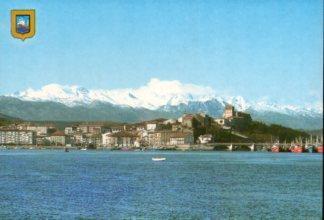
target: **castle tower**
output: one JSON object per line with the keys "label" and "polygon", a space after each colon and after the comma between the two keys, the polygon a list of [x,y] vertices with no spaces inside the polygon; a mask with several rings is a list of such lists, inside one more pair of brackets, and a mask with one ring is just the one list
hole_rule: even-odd
{"label": "castle tower", "polygon": [[234,106],[228,104],[225,106],[225,110],[223,116],[226,120],[227,119],[231,118],[235,116],[235,111]]}

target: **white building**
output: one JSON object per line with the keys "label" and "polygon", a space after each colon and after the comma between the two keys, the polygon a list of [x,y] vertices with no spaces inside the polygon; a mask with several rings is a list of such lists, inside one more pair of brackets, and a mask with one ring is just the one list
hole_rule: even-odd
{"label": "white building", "polygon": [[107,132],[107,133],[102,134],[102,145],[105,147],[111,146],[113,142],[112,138],[111,137],[112,132],[111,134],[111,132]]}
{"label": "white building", "polygon": [[49,126],[36,126],[28,125],[27,128],[27,130],[34,131],[35,131],[37,135],[44,135],[48,134]]}
{"label": "white building", "polygon": [[180,145],[189,145],[194,143],[194,138],[192,133],[190,132],[172,132],[172,134],[170,136],[170,145],[175,145],[173,146]]}
{"label": "white building", "polygon": [[72,127],[65,127],[64,131],[65,135],[71,135],[76,131],[74,130],[77,130]]}
{"label": "white building", "polygon": [[173,124],[177,122],[177,120],[173,119],[170,119],[166,120],[162,123],[166,125],[169,124]]}
{"label": "white building", "polygon": [[122,126],[117,126],[111,127],[111,131],[112,133],[116,133],[121,132],[121,131],[126,130],[126,125]]}
{"label": "white building", "polygon": [[225,125],[225,120],[227,119],[221,118],[215,118],[214,120],[218,125],[223,126]]}
{"label": "white building", "polygon": [[52,144],[63,146],[67,143],[67,138],[64,133],[65,132],[59,131],[54,132],[50,137],[49,135],[49,140],[51,143]]}
{"label": "white building", "polygon": [[206,134],[204,135],[200,135],[199,138],[199,143],[204,144],[213,142],[212,141],[212,135],[210,134]]}
{"label": "white building", "polygon": [[144,125],[142,126],[141,124],[140,126],[136,126],[136,130],[139,131],[145,131],[146,127]]}
{"label": "white building", "polygon": [[0,144],[8,144],[25,145],[29,145],[36,144],[36,134],[34,131],[22,130],[0,130]]}
{"label": "white building", "polygon": [[146,126],[147,131],[155,131],[155,130],[157,126],[157,124],[155,123],[148,123]]}
{"label": "white building", "polygon": [[105,135],[105,142],[103,142],[103,145],[106,147],[139,147],[140,145],[139,140],[139,136],[136,134],[131,133],[131,132],[122,131],[120,132],[108,134]]}

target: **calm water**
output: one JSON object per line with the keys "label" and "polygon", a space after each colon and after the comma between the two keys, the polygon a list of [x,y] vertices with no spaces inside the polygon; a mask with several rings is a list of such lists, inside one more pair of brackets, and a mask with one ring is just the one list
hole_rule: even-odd
{"label": "calm water", "polygon": [[[233,152],[158,152],[111,152],[89,151],[72,151],[66,154],[62,151],[10,150],[2,150],[0,154],[0,219],[85,219],[218,219],[248,219],[252,218],[263,219],[322,219],[322,205],[323,159],[322,155],[312,154]],[[152,162],[151,157],[157,154],[165,156],[167,160],[163,162]]]}

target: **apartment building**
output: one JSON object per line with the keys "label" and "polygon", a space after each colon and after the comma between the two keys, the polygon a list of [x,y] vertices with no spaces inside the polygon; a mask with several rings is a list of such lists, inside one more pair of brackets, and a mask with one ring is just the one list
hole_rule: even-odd
{"label": "apartment building", "polygon": [[0,144],[7,144],[26,145],[31,145],[36,144],[36,133],[35,131],[25,130],[0,130]]}

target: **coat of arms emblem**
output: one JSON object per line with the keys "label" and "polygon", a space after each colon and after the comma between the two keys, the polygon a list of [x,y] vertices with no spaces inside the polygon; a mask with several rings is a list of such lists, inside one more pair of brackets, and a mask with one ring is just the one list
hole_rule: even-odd
{"label": "coat of arms emblem", "polygon": [[11,33],[13,37],[23,40],[33,37],[35,34],[36,25],[35,18],[35,10],[12,10],[11,13]]}

